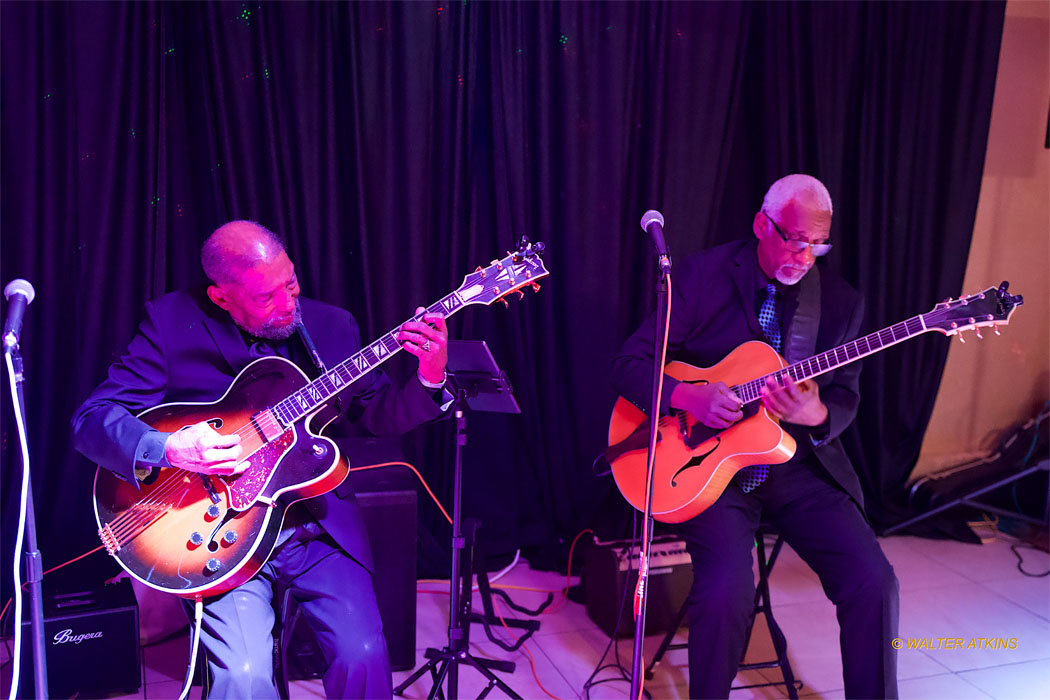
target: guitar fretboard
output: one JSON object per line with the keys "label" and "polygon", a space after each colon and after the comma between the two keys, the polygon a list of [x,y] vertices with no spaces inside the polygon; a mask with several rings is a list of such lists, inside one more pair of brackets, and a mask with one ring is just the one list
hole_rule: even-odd
{"label": "guitar fretboard", "polygon": [[[398,353],[402,347],[396,336],[401,331],[399,326],[362,349],[288,397],[274,405],[273,412],[286,427],[318,409],[339,392]],[[426,313],[442,313],[447,317],[463,308],[465,304],[456,290],[426,309]],[[413,321],[421,321],[423,313],[409,319]]]}
{"label": "guitar fretboard", "polygon": [[745,383],[730,387],[744,404],[761,399],[761,390],[769,377],[779,382],[785,376],[789,376],[796,382],[815,377],[901,342],[914,336],[934,329],[927,326],[925,318],[929,314],[921,314],[881,330],[806,359]]}

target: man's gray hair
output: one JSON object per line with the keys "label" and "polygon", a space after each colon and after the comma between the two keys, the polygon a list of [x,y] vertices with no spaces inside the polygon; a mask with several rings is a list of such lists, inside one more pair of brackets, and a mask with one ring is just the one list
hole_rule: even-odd
{"label": "man's gray hair", "polygon": [[280,254],[285,248],[283,241],[273,232],[258,222],[246,220],[237,220],[225,224],[214,231],[204,242],[201,249],[201,263],[205,274],[213,284],[223,284],[237,282],[241,273]]}
{"label": "man's gray hair", "polygon": [[779,214],[788,203],[800,195],[810,194],[819,206],[826,208],[829,213],[833,213],[833,206],[831,196],[824,184],[814,177],[803,174],[791,174],[779,179],[770,186],[763,200],[762,210],[770,214]]}

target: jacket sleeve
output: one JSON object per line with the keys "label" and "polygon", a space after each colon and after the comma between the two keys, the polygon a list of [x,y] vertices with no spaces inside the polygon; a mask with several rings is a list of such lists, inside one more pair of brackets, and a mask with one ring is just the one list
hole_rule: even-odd
{"label": "jacket sleeve", "polygon": [[95,463],[107,468],[131,483],[137,483],[133,472],[136,466],[151,467],[164,463],[163,447],[165,434],[159,433],[133,415],[163,402],[167,380],[168,370],[161,336],[153,320],[152,305],[147,304],[147,314],[124,355],[109,368],[107,377],[92,393],[72,417],[73,440],[75,448]]}
{"label": "jacket sleeve", "polygon": [[[658,325],[655,311],[642,324],[624,343],[618,355],[614,358],[612,366],[612,384],[615,391],[647,414],[651,404],[655,328],[662,325],[664,319],[659,319]],[[688,283],[675,285],[672,277],[671,300],[671,317],[668,335],[667,360],[672,360],[681,351],[694,328],[695,300],[691,299]],[[664,374],[660,408],[662,415],[669,412],[671,394],[679,381]],[[689,274],[681,274],[678,279],[688,279]]]}

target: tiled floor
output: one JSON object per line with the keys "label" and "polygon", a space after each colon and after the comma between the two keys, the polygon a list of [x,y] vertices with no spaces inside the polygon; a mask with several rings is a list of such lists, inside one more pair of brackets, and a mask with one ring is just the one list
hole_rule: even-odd
{"label": "tiled floor", "polygon": [[[971,638],[1017,639],[1013,649],[902,649],[899,653],[899,682],[901,698],[961,699],[970,698],[1009,700],[1047,697],[1050,686],[1050,579],[1023,576],[1006,539],[982,546],[897,536],[881,542],[901,582],[901,635],[902,639]],[[509,659],[517,664],[514,674],[496,674],[523,698],[588,698],[583,688],[610,641],[586,615],[584,606],[566,601],[554,613],[540,616],[542,626],[521,652],[507,653],[488,640],[478,624],[471,631],[471,651],[478,658]],[[770,578],[775,616],[786,634],[792,668],[802,684],[801,697],[843,698],[837,622],[815,576],[786,546]],[[136,698],[176,698],[187,654],[188,642],[183,637],[145,649],[145,686]],[[426,647],[442,647],[447,642],[448,595],[422,591],[417,597],[419,662]],[[671,651],[646,686],[654,698],[687,698],[688,678],[685,650]],[[555,590],[566,584],[563,576],[530,570],[523,561],[498,583]],[[484,689],[482,675],[465,666],[459,672],[461,697],[474,698]],[[590,698],[626,698],[630,692],[626,680],[591,687]],[[325,697],[319,680],[292,682],[292,698]],[[766,630],[758,626],[748,660],[767,658],[771,650]],[[782,687],[734,691],[732,699],[785,697]],[[1050,565],[1050,556],[1042,552],[1022,549],[1029,571],[1045,571]],[[778,671],[754,671],[738,676],[738,685],[778,679]],[[427,674],[404,692],[407,698],[425,698],[433,683]],[[535,607],[545,594],[511,589],[515,602]],[[631,665],[631,641],[619,642],[620,657],[625,668]],[[646,657],[650,659],[661,638],[646,638]],[[440,585],[420,584],[421,590],[448,591]],[[394,673],[395,685],[406,679],[412,671]],[[598,678],[616,677],[615,672],[603,671]],[[504,697],[497,688],[488,697]],[[678,631],[678,639],[685,639],[685,630]],[[604,662],[613,661],[612,648]],[[199,687],[189,697],[199,698]]]}

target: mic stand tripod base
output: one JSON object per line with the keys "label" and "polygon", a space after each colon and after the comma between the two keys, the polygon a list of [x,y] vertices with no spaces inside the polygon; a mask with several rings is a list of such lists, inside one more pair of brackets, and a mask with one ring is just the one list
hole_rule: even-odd
{"label": "mic stand tripod base", "polygon": [[506,696],[515,700],[523,700],[507,684],[496,676],[490,669],[506,673],[513,673],[516,663],[502,660],[478,659],[469,652],[469,628],[471,613],[471,593],[473,548],[477,524],[476,520],[466,519],[462,537],[453,538],[454,551],[466,550],[457,557],[457,565],[452,584],[458,595],[458,605],[452,609],[453,616],[449,629],[449,645],[441,649],[427,648],[423,654],[429,661],[415,671],[411,676],[393,690],[394,695],[400,695],[426,672],[430,672],[433,685],[428,698],[432,700],[441,696],[442,684],[448,679],[447,698],[460,698],[458,671],[459,664],[467,664],[473,667],[489,681],[477,698],[485,698],[494,687],[498,687]]}
{"label": "mic stand tripod base", "polygon": [[489,681],[477,698],[485,698],[493,688],[497,687],[510,698],[514,700],[523,700],[509,686],[495,675],[490,669],[508,673],[512,673],[515,667],[514,662],[476,658],[466,650],[458,651],[447,647],[441,650],[426,648],[424,655],[429,660],[427,664],[420,668],[403,684],[394,690],[394,695],[399,695],[425,672],[429,670],[434,684],[428,698],[430,700],[440,697],[442,684],[448,677],[448,698],[460,698],[456,665],[465,663],[472,666]]}

